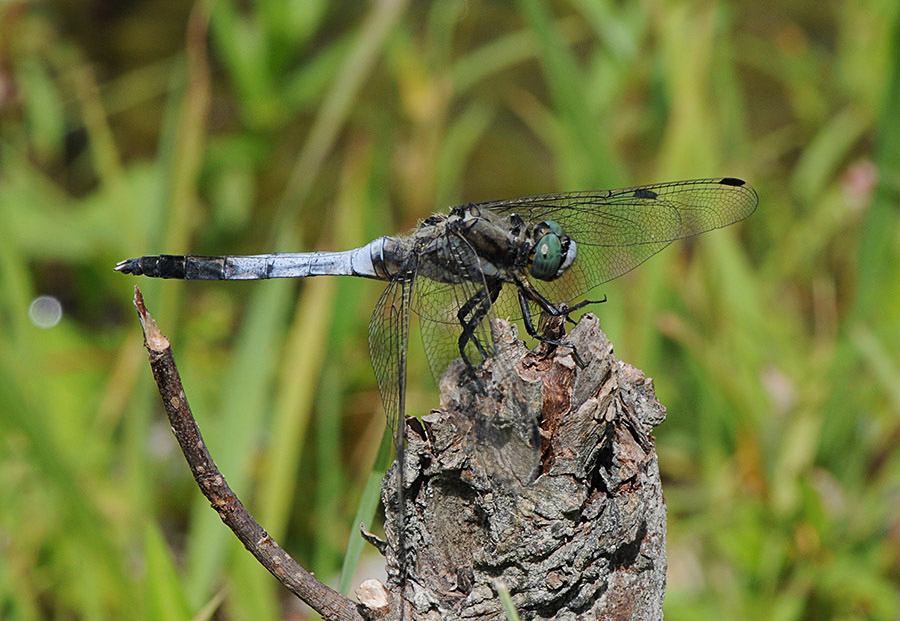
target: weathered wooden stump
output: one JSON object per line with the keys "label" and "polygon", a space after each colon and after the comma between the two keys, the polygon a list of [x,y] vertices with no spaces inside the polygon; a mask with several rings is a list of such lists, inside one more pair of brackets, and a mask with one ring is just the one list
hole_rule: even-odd
{"label": "weathered wooden stump", "polygon": [[[541,346],[532,353],[518,340],[515,326],[499,320],[494,327],[498,351],[473,380],[459,361],[449,368],[441,383],[441,408],[419,420],[409,419],[405,482],[406,619],[506,619],[497,594],[498,584],[508,590],[521,619],[661,619],[666,573],[665,538],[666,515],[651,430],[665,419],[666,410],[655,397],[652,381],[635,368],[616,359],[596,317],[588,313],[564,339],[574,345],[585,366],[580,368],[570,348]],[[395,464],[381,491],[387,515],[385,552],[393,593],[399,592]]]}

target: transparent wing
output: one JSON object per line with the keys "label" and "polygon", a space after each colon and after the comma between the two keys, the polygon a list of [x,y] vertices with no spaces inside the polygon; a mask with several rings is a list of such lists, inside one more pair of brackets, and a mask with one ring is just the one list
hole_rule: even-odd
{"label": "transparent wing", "polygon": [[441,376],[451,362],[460,356],[459,338],[463,338],[465,357],[473,367],[479,366],[487,356],[493,355],[493,341],[491,333],[492,312],[489,291],[476,253],[464,239],[452,234],[447,234],[440,239],[434,240],[420,256],[420,260],[441,267],[444,275],[454,274],[453,282],[441,282],[422,276],[427,270],[420,270],[412,308],[420,318],[422,337],[428,363],[436,382],[440,381]]}
{"label": "transparent wing", "polygon": [[387,418],[388,424],[393,431],[394,442],[399,454],[402,449],[403,436],[402,419],[405,413],[406,368],[411,300],[414,288],[415,266],[415,257],[412,256],[405,267],[389,284],[378,300],[369,324],[369,342],[370,356]]}
{"label": "transparent wing", "polygon": [[[549,220],[556,221],[577,244],[577,259],[563,276],[553,282],[534,281],[534,285],[553,303],[568,302],[601,284],[616,278],[636,267],[674,241],[737,222],[752,214],[758,204],[758,197],[754,189],[743,180],[727,177],[663,183],[608,191],[549,194],[485,203],[478,206],[505,216],[515,213],[533,223]],[[516,306],[504,300],[501,305],[504,309]]]}
{"label": "transparent wing", "polygon": [[417,257],[413,254],[406,261],[379,298],[369,324],[369,343],[371,360],[396,450],[397,457],[396,478],[397,523],[400,584],[403,590],[407,576],[407,551],[405,541],[405,509],[404,499],[405,477],[405,409],[407,354],[411,301],[414,290],[417,262]]}

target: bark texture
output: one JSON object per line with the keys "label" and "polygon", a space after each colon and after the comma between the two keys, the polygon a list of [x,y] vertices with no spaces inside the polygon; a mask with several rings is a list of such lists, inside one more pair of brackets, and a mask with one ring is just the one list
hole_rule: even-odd
{"label": "bark texture", "polygon": [[[409,419],[405,500],[405,543],[408,577],[404,582],[405,619],[505,619],[497,588],[507,588],[521,619],[661,619],[666,573],[665,540],[666,515],[651,430],[665,419],[665,408],[656,400],[652,382],[635,368],[617,359],[595,316],[587,314],[564,340],[574,345],[585,367],[577,365],[571,349],[541,346],[532,353],[518,340],[515,326],[499,320],[495,326],[496,354],[473,379],[459,361],[449,368],[441,383],[441,408],[419,420]],[[387,515],[385,553],[395,599],[399,588],[395,467],[386,478],[382,493]],[[396,606],[387,616],[397,616]]]}

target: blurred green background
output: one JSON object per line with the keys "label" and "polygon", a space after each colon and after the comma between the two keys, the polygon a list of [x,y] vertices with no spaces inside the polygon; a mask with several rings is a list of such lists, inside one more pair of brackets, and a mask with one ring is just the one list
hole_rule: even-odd
{"label": "blurred green background", "polygon": [[[900,108],[900,3],[889,0],[766,3],[697,1],[327,2],[317,0],[6,2],[0,10],[0,619],[306,618],[309,613],[244,552],[200,495],[172,438],[149,371],[131,296],[136,283],[173,346],[197,418],[223,473],[262,524],[317,576],[336,584],[358,504],[381,441],[384,420],[368,357],[365,327],[382,285],[358,279],[233,283],[137,280],[111,271],[117,259],[158,252],[212,254],[347,248],[414,227],[418,219],[455,204],[560,190],[594,189],[706,176],[739,176],[752,182],[761,197],[758,212],[737,226],[672,246],[637,270],[601,288],[610,300],[596,310],[620,357],[651,375],[670,416],[655,434],[669,507],[667,619],[900,619]],[[418,341],[413,335],[407,412],[425,414],[438,400]],[[380,558],[367,547],[358,574],[379,576]]]}

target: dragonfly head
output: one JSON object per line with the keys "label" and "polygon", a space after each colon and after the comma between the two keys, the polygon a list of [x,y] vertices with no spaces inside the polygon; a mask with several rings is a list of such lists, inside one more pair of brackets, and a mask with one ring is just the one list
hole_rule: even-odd
{"label": "dragonfly head", "polygon": [[530,272],[537,279],[548,281],[558,278],[569,268],[575,259],[577,250],[575,241],[564,235],[561,227],[553,221],[544,221],[534,229],[533,238],[537,240],[534,247]]}

